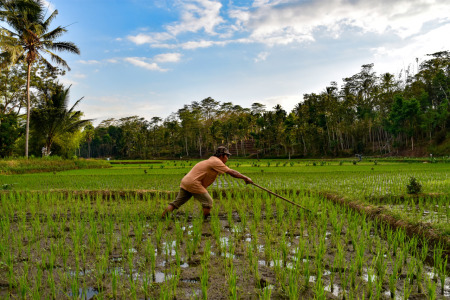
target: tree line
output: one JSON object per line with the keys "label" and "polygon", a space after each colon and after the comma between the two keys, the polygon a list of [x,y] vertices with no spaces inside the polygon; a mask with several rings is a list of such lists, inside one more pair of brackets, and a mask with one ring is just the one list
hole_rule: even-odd
{"label": "tree line", "polygon": [[204,157],[212,153],[218,145],[228,146],[234,155],[258,157],[306,157],[323,156],[334,157],[358,154],[373,155],[396,155],[405,150],[423,150],[435,145],[435,150],[449,139],[450,115],[449,101],[450,89],[450,52],[443,51],[428,55],[428,59],[420,64],[416,74],[407,69],[396,76],[390,73],[377,75],[372,64],[363,65],[358,73],[343,79],[342,86],[333,81],[319,93],[304,94],[302,99],[290,113],[278,105],[268,110],[262,103],[253,103],[249,109],[229,102],[219,102],[210,97],[186,105],[166,118],[154,117],[149,120],[138,116],[105,120],[95,127],[88,125],[84,131],[84,143],[80,146],[79,155],[86,157],[111,157],[132,159]]}

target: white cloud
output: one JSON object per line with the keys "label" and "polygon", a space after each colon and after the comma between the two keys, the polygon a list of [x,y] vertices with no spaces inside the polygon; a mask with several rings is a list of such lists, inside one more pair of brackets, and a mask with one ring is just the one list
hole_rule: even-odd
{"label": "white cloud", "polygon": [[72,76],[75,78],[80,78],[81,79],[86,78],[86,75],[81,73],[76,73]]}
{"label": "white cloud", "polygon": [[161,63],[168,62],[176,62],[180,61],[181,57],[181,54],[179,53],[165,53],[163,54],[155,55],[154,60]]}
{"label": "white cloud", "polygon": [[[217,36],[216,27],[226,22],[220,15],[222,4],[216,0],[188,0],[179,2],[181,13],[180,11],[181,17],[180,21],[175,22],[165,25],[166,32],[154,32],[148,33],[144,32],[136,35],[131,35],[127,36],[127,39],[137,45],[149,44],[155,48],[175,48],[176,46],[169,44],[163,42],[173,39],[182,33],[191,32],[197,33],[202,30],[209,35]],[[184,46],[188,49],[191,49],[206,46],[197,46],[199,42],[192,42],[193,46],[188,44]],[[226,34],[220,35],[228,37],[233,33],[231,32],[227,32]],[[123,40],[119,38],[116,40]]]}
{"label": "white cloud", "polygon": [[64,86],[68,86],[72,85],[74,86],[79,85],[79,82],[78,82],[69,77],[71,76],[60,76],[58,79],[59,83],[63,84]]}
{"label": "white cloud", "polygon": [[82,64],[89,65],[101,64],[100,63],[100,61],[96,60],[79,60],[78,62]]}
{"label": "white cloud", "polygon": [[[407,68],[410,64],[417,69],[417,65],[414,59],[419,58],[419,64],[421,60],[430,59],[424,55],[436,52],[450,49],[450,40],[442,37],[447,36],[450,31],[450,23],[426,33],[409,38],[405,44],[397,47],[393,46],[388,49],[385,47],[380,47],[372,49],[375,61],[375,66],[379,72],[390,72],[392,73],[398,71],[403,68]],[[392,68],[397,66],[397,70]]]}
{"label": "white cloud", "polygon": [[[156,104],[147,100],[143,101],[136,101],[135,98],[144,98],[146,97],[133,95],[133,97],[126,95],[110,95],[98,97],[86,96],[84,100],[81,101],[78,108],[85,113],[85,118],[94,119],[94,124],[97,125],[103,120],[111,118],[119,119],[121,118],[138,115],[149,120],[154,116],[161,116],[167,114],[167,109],[174,109],[176,108],[169,105]],[[167,103],[164,101],[160,101],[160,103]]]}
{"label": "white cloud", "polygon": [[207,41],[204,40],[200,41],[190,41],[182,44],[181,47],[184,49],[190,49],[205,48],[210,47],[214,45],[214,42],[212,41]]}
{"label": "white cloud", "polygon": [[139,67],[144,68],[148,70],[157,71],[163,71],[161,72],[167,71],[166,69],[162,69],[159,65],[153,62],[148,62],[149,59],[148,58],[138,57],[128,57],[123,59],[125,61]]}
{"label": "white cloud", "polygon": [[216,35],[215,28],[226,21],[220,16],[220,11],[222,7],[221,1],[211,0],[187,0],[182,2],[181,7],[182,11],[181,16],[181,21],[166,26],[168,31],[175,36],[184,32],[196,32],[203,29],[207,34]]}
{"label": "white cloud", "polygon": [[278,104],[280,104],[284,110],[288,112],[292,110],[295,106],[297,104],[301,102],[302,98],[300,95],[296,94],[295,95],[289,94],[284,95],[273,96],[260,100],[259,102],[265,105],[267,110],[271,110],[272,108]]}
{"label": "white cloud", "polygon": [[236,26],[250,32],[250,37],[256,42],[268,44],[287,44],[297,42],[312,41],[317,30],[326,30],[334,37],[338,37],[343,30],[349,27],[357,28],[362,32],[368,32],[383,33],[389,31],[404,39],[419,32],[426,23],[435,20],[450,20],[450,6],[445,1],[431,0],[404,0],[394,1],[386,0],[374,1],[358,0],[354,1],[348,0],[332,0],[298,1],[291,0],[279,1],[262,1],[254,2],[255,9],[234,9],[230,15],[236,20]]}
{"label": "white cloud", "polygon": [[[175,6],[180,10],[180,20],[165,25],[163,32],[144,32],[128,36],[127,39],[137,45],[150,44],[151,48],[170,49],[180,48],[187,50],[217,46],[222,46],[232,43],[257,43],[270,46],[311,43],[316,41],[320,33],[336,40],[351,28],[352,35],[369,33],[382,34],[388,33],[392,36],[398,36],[402,41],[415,36],[426,30],[442,26],[450,21],[450,6],[447,1],[435,0],[380,0],[376,1],[356,0],[254,0],[251,6],[241,7],[230,4],[226,10],[218,0],[181,0],[175,2]],[[261,62],[264,57],[254,59]]]}
{"label": "white cloud", "polygon": [[[170,48],[181,47],[185,49],[203,48],[220,45],[220,41],[194,40],[180,41],[177,46],[166,42],[185,32],[199,33],[203,30],[206,34],[220,39],[227,38],[229,44],[233,34],[242,38],[243,34],[254,43],[262,43],[268,45],[285,45],[315,41],[317,32],[325,32],[334,38],[338,38],[344,30],[351,28],[359,30],[361,33],[372,32],[380,34],[390,32],[404,39],[420,32],[427,23],[439,21],[450,22],[450,7],[446,1],[434,0],[381,0],[377,1],[357,0],[311,0],[307,1],[289,0],[255,0],[251,7],[238,7],[231,5],[228,11],[224,11],[221,3],[217,0],[188,0],[178,2],[181,16],[179,21],[165,25],[166,32],[150,33],[140,33],[126,38],[137,45],[150,44],[156,48]],[[227,16],[227,20],[222,17],[221,13]]]}
{"label": "white cloud", "polygon": [[140,33],[134,36],[129,36],[126,38],[137,45],[150,44],[157,44],[163,41],[169,40],[173,38],[171,34],[163,32],[159,33]]}
{"label": "white cloud", "polygon": [[178,47],[177,45],[173,44],[161,43],[157,43],[159,44],[152,44],[151,46],[152,48],[167,49],[174,49]]}
{"label": "white cloud", "polygon": [[259,53],[255,59],[254,58],[255,63],[259,62],[264,61],[266,60],[269,54],[268,52],[263,52]]}

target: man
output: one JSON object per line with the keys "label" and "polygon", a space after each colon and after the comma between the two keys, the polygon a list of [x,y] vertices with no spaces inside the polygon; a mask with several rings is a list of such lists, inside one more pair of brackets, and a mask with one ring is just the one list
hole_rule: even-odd
{"label": "man", "polygon": [[182,180],[180,186],[180,190],[175,200],[169,204],[162,214],[162,218],[166,217],[167,213],[179,208],[192,197],[200,202],[202,206],[204,219],[208,217],[213,204],[213,201],[206,189],[209,186],[214,182],[218,175],[226,173],[236,178],[243,179],[247,185],[254,182],[249,177],[245,176],[238,172],[229,168],[225,165],[231,155],[226,147],[220,146],[217,149],[214,155],[207,160],[202,161],[196,164],[191,170]]}

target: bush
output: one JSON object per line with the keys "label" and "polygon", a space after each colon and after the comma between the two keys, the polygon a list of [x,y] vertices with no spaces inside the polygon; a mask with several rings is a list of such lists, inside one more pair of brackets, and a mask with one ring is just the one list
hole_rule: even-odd
{"label": "bush", "polygon": [[421,192],[422,186],[416,179],[415,177],[411,177],[410,180],[409,184],[407,186],[407,193],[410,194],[417,194]]}

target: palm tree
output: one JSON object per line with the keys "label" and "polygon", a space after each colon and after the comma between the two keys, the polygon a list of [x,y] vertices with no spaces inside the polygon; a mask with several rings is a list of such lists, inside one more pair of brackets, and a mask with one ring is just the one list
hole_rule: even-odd
{"label": "palm tree", "polygon": [[[8,67],[16,62],[20,56],[22,56],[24,52],[17,39],[13,38],[8,30],[0,26],[0,71],[3,69]],[[19,17],[19,15],[12,12],[12,1],[6,0],[0,0],[0,21],[4,21],[8,18]],[[14,3],[16,11],[23,11],[27,10],[30,14],[33,12],[37,12],[37,8],[36,3],[27,1],[17,1]]]}
{"label": "palm tree", "polygon": [[50,23],[52,22],[58,13],[57,9],[45,20],[46,8],[41,0],[0,0],[0,19],[8,24],[11,29],[2,28],[3,33],[1,43],[3,52],[0,55],[6,57],[11,60],[17,61],[21,60],[26,62],[28,67],[26,92],[27,96],[27,115],[25,145],[25,155],[28,159],[28,149],[30,118],[30,79],[32,65],[39,59],[50,69],[55,69],[43,55],[48,55],[54,63],[70,71],[70,69],[65,60],[64,60],[52,51],[65,51],[73,53],[80,54],[78,47],[71,42],[59,42],[55,40],[66,32],[66,28],[59,26],[53,30],[49,30]]}
{"label": "palm tree", "polygon": [[36,134],[40,135],[45,142],[45,151],[44,155],[49,155],[52,145],[56,138],[65,134],[76,132],[90,122],[92,120],[81,120],[83,113],[80,111],[74,111],[75,108],[83,98],[77,100],[73,106],[69,109],[68,107],[70,86],[67,88],[59,84],[53,91],[47,93],[47,97],[44,97],[43,101],[31,112],[31,124]]}

